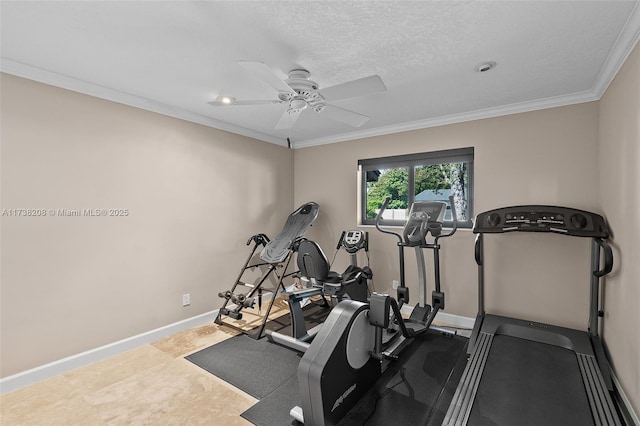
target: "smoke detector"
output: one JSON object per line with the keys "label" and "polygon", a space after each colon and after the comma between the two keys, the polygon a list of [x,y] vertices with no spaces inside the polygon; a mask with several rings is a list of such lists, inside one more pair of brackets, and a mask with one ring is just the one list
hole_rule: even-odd
{"label": "smoke detector", "polygon": [[486,72],[496,67],[497,63],[493,61],[489,61],[481,64],[476,67],[475,70],[482,73]]}

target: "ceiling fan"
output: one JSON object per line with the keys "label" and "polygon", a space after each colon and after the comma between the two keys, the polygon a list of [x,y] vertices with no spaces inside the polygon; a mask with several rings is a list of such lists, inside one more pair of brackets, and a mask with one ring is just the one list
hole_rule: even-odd
{"label": "ceiling fan", "polygon": [[240,61],[240,66],[254,74],[272,87],[278,92],[277,99],[271,100],[237,100],[232,97],[222,96],[208,103],[214,106],[249,105],[272,104],[286,104],[287,108],[276,125],[276,129],[290,129],[305,109],[311,109],[318,113],[321,113],[336,121],[358,128],[368,121],[369,117],[331,104],[328,102],[344,99],[385,91],[386,87],[380,77],[375,75],[320,89],[318,84],[310,79],[311,73],[305,69],[294,69],[289,72],[286,80],[280,79],[275,72],[262,62]]}

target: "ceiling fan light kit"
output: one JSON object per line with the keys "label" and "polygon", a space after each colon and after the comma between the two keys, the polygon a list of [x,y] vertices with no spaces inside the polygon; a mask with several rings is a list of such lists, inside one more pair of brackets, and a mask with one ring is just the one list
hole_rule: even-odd
{"label": "ceiling fan light kit", "polygon": [[239,65],[259,78],[272,87],[278,92],[276,100],[254,100],[238,101],[234,98],[229,96],[220,96],[214,101],[208,104],[215,106],[278,104],[286,104],[287,108],[276,125],[276,129],[291,129],[302,112],[308,107],[317,113],[325,112],[326,116],[339,122],[355,127],[360,127],[368,121],[370,117],[327,103],[331,101],[361,96],[377,92],[386,91],[386,87],[379,76],[375,75],[351,81],[323,89],[315,81],[311,80],[311,74],[308,70],[300,68],[291,70],[286,80],[280,79],[277,74],[262,62],[240,61]]}
{"label": "ceiling fan light kit", "polygon": [[222,104],[229,105],[234,104],[236,100],[234,97],[226,96],[222,96],[218,99]]}

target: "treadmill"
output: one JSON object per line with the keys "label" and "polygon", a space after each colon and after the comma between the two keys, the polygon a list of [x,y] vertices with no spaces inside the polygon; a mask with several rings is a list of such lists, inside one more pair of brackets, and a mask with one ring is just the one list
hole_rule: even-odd
{"label": "treadmill", "polygon": [[[444,420],[445,425],[621,425],[620,418],[612,401],[612,386],[609,366],[598,331],[599,318],[604,315],[599,306],[600,279],[613,269],[613,257],[611,248],[606,241],[610,233],[603,216],[567,207],[528,205],[494,209],[477,215],[473,231],[476,235],[475,246],[475,259],[478,266],[478,313],[469,342],[468,361]],[[547,232],[576,237],[589,238],[591,242],[590,313],[587,332],[583,331],[485,313],[484,305],[483,240],[486,234],[499,234],[508,232]]]}

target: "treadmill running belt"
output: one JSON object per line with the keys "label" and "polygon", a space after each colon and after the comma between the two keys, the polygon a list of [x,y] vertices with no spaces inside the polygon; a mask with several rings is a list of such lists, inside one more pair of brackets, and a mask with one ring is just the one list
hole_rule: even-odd
{"label": "treadmill running belt", "polygon": [[469,418],[468,425],[594,425],[575,352],[567,349],[503,335],[495,335]]}

